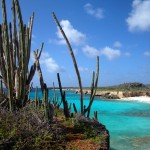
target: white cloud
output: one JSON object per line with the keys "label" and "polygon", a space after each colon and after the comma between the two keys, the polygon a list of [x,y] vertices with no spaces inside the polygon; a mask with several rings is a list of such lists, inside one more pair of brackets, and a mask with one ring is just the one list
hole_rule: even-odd
{"label": "white cloud", "polygon": [[45,52],[42,52],[40,60],[40,63],[46,66],[47,70],[48,71],[52,73],[55,72],[60,72],[65,71],[64,67],[58,65],[55,60],[51,57],[50,57],[49,53]]}
{"label": "white cloud", "polygon": [[[83,45],[85,43],[86,39],[86,35],[82,33],[73,27],[69,21],[70,20],[62,20],[60,23],[66,35],[69,40],[70,43],[76,45],[76,46]],[[58,29],[57,33],[56,33],[59,39],[58,43],[60,44],[64,44],[66,43],[59,29]]]}
{"label": "white cloud", "polygon": [[122,43],[119,41],[115,41],[113,45],[114,47],[118,48],[122,47]]}
{"label": "white cloud", "polygon": [[112,60],[117,58],[121,56],[121,54],[120,50],[116,50],[106,46],[107,47],[103,48],[100,52],[100,55],[102,55],[106,56],[108,60]]}
{"label": "white cloud", "polygon": [[100,8],[93,8],[93,6],[89,3],[88,3],[84,5],[84,8],[87,13],[99,19],[105,18],[104,17],[104,10]]}
{"label": "white cloud", "polygon": [[92,58],[98,56],[98,55],[102,55],[106,57],[108,60],[112,60],[117,58],[121,56],[121,54],[120,50],[118,50],[111,48],[107,46],[99,50],[93,47],[86,45],[86,46],[82,48],[84,49],[82,49],[85,55]]}
{"label": "white cloud", "polygon": [[92,57],[96,57],[96,56],[100,55],[100,51],[93,47],[87,45],[81,49],[83,50],[83,51],[85,55],[92,58]]}
{"label": "white cloud", "polygon": [[125,55],[123,56],[129,57],[132,55],[128,52],[127,52],[123,54]]}
{"label": "white cloud", "polygon": [[145,31],[150,30],[150,0],[134,0],[132,4],[132,10],[130,14],[129,13],[129,17],[126,19],[126,23],[127,21],[129,31],[133,32],[136,31]]}
{"label": "white cloud", "polygon": [[144,56],[150,56],[150,52],[144,52]]}
{"label": "white cloud", "polygon": [[86,67],[81,67],[80,65],[79,70],[79,71],[84,72],[90,72],[90,70]]}

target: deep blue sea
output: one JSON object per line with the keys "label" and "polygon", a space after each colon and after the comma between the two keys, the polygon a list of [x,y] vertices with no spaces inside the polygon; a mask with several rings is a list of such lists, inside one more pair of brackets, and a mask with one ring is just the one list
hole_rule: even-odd
{"label": "deep blue sea", "polygon": [[[91,118],[93,115],[93,111],[98,111],[98,118],[100,122],[104,124],[109,131],[110,133],[110,145],[111,149],[109,150],[150,150],[150,104],[139,102],[135,102],[108,100],[104,100],[98,97],[95,97],[95,99],[93,103],[91,113]],[[80,108],[80,95],[76,94],[72,91],[66,91],[66,98],[69,104],[70,103],[75,103],[78,109]],[[84,103],[86,106],[89,102],[89,95],[84,95]],[[34,99],[35,95],[34,91],[30,93],[31,100],[32,99]],[[53,97],[53,91],[49,91],[49,97]],[[56,90],[56,95],[60,98],[59,92],[60,91]],[[39,90],[39,95],[42,99],[42,94]]]}

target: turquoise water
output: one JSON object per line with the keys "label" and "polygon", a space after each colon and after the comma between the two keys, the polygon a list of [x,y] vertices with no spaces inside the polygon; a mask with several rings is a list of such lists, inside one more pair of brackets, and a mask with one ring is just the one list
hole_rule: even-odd
{"label": "turquoise water", "polygon": [[[100,122],[104,124],[109,131],[110,133],[110,144],[111,150],[150,150],[150,104],[142,103],[138,102],[114,101],[100,99],[99,97],[95,97],[95,99],[93,103],[91,113],[91,118],[93,115],[93,111],[97,110],[98,112],[98,118]],[[75,92],[70,91],[66,91],[66,99],[67,99],[69,103],[75,103],[78,109],[80,108],[80,102],[79,100],[81,95],[75,94]],[[84,103],[86,106],[89,102],[89,95],[84,95]],[[34,100],[34,95],[33,91],[30,95],[32,100],[32,97]],[[54,96],[52,91],[50,91],[50,92],[50,97]],[[40,98],[42,96],[41,91],[39,94]],[[59,91],[57,91],[57,95],[59,96]]]}

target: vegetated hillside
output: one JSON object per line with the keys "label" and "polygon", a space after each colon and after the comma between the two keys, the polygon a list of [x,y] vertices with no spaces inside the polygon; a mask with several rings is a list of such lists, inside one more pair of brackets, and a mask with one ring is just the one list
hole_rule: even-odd
{"label": "vegetated hillside", "polygon": [[150,84],[149,86],[142,83],[137,82],[134,82],[130,83],[124,83],[119,85],[106,87],[102,87],[99,89],[104,90],[110,90],[125,91],[150,91]]}

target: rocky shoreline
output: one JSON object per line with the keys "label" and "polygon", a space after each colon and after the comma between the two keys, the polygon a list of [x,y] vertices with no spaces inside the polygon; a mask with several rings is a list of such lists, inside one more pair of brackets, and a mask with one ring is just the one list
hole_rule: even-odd
{"label": "rocky shoreline", "polygon": [[[119,99],[131,97],[136,97],[145,96],[150,97],[150,92],[146,91],[98,91],[100,90],[96,91],[96,96],[98,96],[102,97],[106,99]],[[90,90],[84,89],[83,90],[83,94],[90,94],[91,92]],[[78,89],[67,89],[70,90],[75,91],[75,93],[79,94],[80,92],[80,90]]]}

